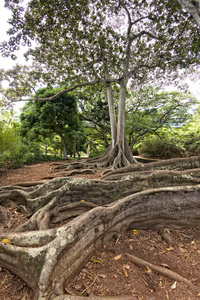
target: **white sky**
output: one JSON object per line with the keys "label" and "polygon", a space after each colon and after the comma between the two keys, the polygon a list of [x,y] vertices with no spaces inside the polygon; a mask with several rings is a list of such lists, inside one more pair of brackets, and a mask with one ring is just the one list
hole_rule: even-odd
{"label": "white sky", "polygon": [[[4,1],[0,0],[0,42],[1,42],[7,39],[6,31],[9,29],[9,24],[7,23],[8,19],[12,16],[8,9],[4,8]],[[11,68],[11,67],[17,63],[22,64],[26,63],[23,56],[23,52],[19,52],[19,54],[16,53],[18,57],[17,60],[13,61],[12,59],[8,58],[3,58],[0,54],[0,68],[7,69]],[[196,81],[198,82],[193,82],[189,80],[188,83],[190,87],[189,89],[197,98],[200,102],[200,80]],[[19,103],[16,103],[14,108],[18,114],[19,113],[20,113],[19,109],[24,106],[25,102],[18,102]]]}

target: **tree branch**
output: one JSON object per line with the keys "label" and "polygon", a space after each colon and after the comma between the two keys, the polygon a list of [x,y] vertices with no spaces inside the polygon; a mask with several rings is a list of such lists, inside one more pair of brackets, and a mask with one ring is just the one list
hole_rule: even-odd
{"label": "tree branch", "polygon": [[152,38],[159,40],[159,38],[155,36],[151,33],[147,31],[143,30],[140,32],[140,33],[132,35],[131,37],[131,41],[133,41],[135,39],[144,35],[147,35],[151,37]]}
{"label": "tree branch", "polygon": [[105,125],[104,127],[103,125],[88,117],[86,117],[82,115],[79,116],[81,117],[85,120],[93,123],[99,127],[105,130],[106,130],[106,133],[107,131],[110,135],[110,132],[109,127],[108,129]]}
{"label": "tree branch", "polygon": [[[35,98],[21,99],[19,100],[22,101],[31,101],[35,100],[43,102],[44,101],[51,101],[56,99],[60,96],[65,93],[67,93],[76,89],[80,87],[91,85],[94,85],[101,82],[101,80],[93,80],[93,81],[82,83],[75,85],[73,87],[66,89],[65,89],[61,91],[55,95],[51,96],[53,97],[43,98],[39,98],[36,96]],[[18,101],[14,101],[12,102],[16,102]]]}

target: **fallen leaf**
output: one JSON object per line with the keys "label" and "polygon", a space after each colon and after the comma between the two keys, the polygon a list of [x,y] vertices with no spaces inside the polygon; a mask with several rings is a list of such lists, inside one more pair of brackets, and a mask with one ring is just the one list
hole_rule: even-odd
{"label": "fallen leaf", "polygon": [[183,253],[185,253],[187,251],[181,247],[179,247],[179,250]]}
{"label": "fallen leaf", "polygon": [[127,279],[128,275],[127,270],[126,272],[124,265],[122,268],[125,276]]}
{"label": "fallen leaf", "polygon": [[177,281],[175,281],[171,287],[171,289],[176,289],[177,285]]}
{"label": "fallen leaf", "polygon": [[98,276],[102,278],[106,278],[107,276],[104,274],[99,274]]}
{"label": "fallen leaf", "polygon": [[115,255],[114,260],[118,260],[123,256],[121,254],[116,256]]}
{"label": "fallen leaf", "polygon": [[122,266],[128,270],[130,270],[130,266],[127,264],[126,264]]}
{"label": "fallen leaf", "polygon": [[100,263],[100,261],[98,260],[92,260],[92,262],[96,263]]}
{"label": "fallen leaf", "polygon": [[147,272],[150,272],[148,273],[152,272],[151,268],[147,266],[146,265]]}
{"label": "fallen leaf", "polygon": [[6,239],[4,239],[0,242],[4,243],[11,244],[11,241],[10,240],[5,238]]}
{"label": "fallen leaf", "polygon": [[129,246],[130,250],[133,250],[133,246],[131,245]]}
{"label": "fallen leaf", "polygon": [[85,202],[85,200],[80,200],[80,202]]}
{"label": "fallen leaf", "polygon": [[163,263],[161,263],[161,266],[165,268],[170,269],[170,268],[167,264]]}
{"label": "fallen leaf", "polygon": [[169,251],[171,251],[175,249],[171,247],[166,249]]}
{"label": "fallen leaf", "polygon": [[138,234],[139,233],[137,229],[136,231],[134,228],[133,233],[134,234]]}

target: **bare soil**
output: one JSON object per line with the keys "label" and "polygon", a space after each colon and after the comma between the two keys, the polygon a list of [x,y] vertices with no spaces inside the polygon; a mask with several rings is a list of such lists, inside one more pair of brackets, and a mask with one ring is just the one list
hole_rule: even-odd
{"label": "bare soil", "polygon": [[[177,282],[155,272],[149,268],[143,269],[135,265],[126,257],[125,253],[129,253],[154,264],[176,272],[189,280],[196,286],[200,288],[200,228],[193,228],[185,230],[173,230],[169,228],[169,232],[172,239],[172,245],[170,246],[162,239],[158,232],[147,230],[136,230],[133,228],[125,234],[116,236],[101,249],[98,249],[81,271],[65,288],[65,294],[90,296],[95,295],[103,296],[126,295],[130,295],[130,299],[145,300],[169,300],[190,300],[200,299],[200,294],[195,290],[181,282]],[[40,181],[44,178],[59,177],[61,173],[52,173],[50,166],[52,162],[47,162],[39,164],[25,166],[22,168],[0,173],[0,186],[4,186],[21,182]],[[4,268],[0,268],[0,300],[32,300],[32,292],[21,279]],[[8,216],[5,221],[8,230],[14,228],[25,221],[25,217],[21,213],[17,212],[15,204],[6,206]],[[99,178],[101,171],[97,171],[97,173],[93,174],[76,175],[76,176],[90,178]]]}

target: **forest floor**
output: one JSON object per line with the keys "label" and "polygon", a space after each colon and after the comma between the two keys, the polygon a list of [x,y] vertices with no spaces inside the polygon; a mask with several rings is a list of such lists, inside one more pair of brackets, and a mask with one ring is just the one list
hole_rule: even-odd
{"label": "forest floor", "polygon": [[[143,269],[135,265],[126,257],[125,253],[129,253],[154,264],[176,272],[189,280],[200,289],[200,227],[183,230],[173,230],[169,228],[169,232],[173,242],[171,246],[167,245],[162,239],[158,232],[147,230],[140,230],[138,231],[133,228],[124,235],[119,235],[114,238],[101,249],[98,249],[81,271],[64,289],[67,294],[88,296],[93,295],[105,296],[124,295],[130,295],[130,299],[145,300],[176,300],[190,300],[200,299],[200,293],[190,287],[185,283],[169,279],[155,272],[149,268]],[[0,173],[0,187],[22,182],[39,181],[62,175],[59,173],[52,173],[50,166],[52,162],[43,163],[26,166],[19,169],[9,170],[5,173]],[[4,268],[0,268],[0,300],[32,300],[32,292],[28,287],[21,279]],[[25,217],[17,211],[15,205],[9,205],[7,208],[8,214],[6,227],[12,229],[25,221]],[[77,176],[95,179],[100,177],[101,170],[96,173],[91,175],[75,175]],[[117,299],[123,299],[122,296]]]}

